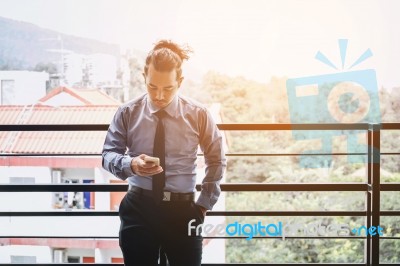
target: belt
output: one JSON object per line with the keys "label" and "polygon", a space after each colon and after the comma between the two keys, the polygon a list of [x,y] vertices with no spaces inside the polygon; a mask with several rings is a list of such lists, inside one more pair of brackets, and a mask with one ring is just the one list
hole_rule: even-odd
{"label": "belt", "polygon": [[[164,196],[162,201],[194,201],[195,197],[195,193],[194,192],[186,193],[178,193],[166,191],[164,191]],[[129,190],[148,197],[153,197],[153,192],[154,191],[145,189],[135,186],[130,186]]]}

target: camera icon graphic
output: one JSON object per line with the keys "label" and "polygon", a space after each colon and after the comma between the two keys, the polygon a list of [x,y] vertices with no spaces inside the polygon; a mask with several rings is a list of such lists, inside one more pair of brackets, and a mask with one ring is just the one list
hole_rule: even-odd
{"label": "camera icon graphic", "polygon": [[[375,70],[371,69],[366,70],[352,71],[321,75],[288,79],[286,84],[289,106],[290,119],[292,124],[299,123],[369,123],[380,124],[381,120],[378,89]],[[333,137],[346,135],[347,139],[347,153],[351,154],[356,153],[366,153],[368,146],[364,144],[359,143],[358,136],[366,131],[359,130],[334,130],[308,131],[292,130],[292,136],[297,140],[321,139],[321,148],[304,151],[300,158],[300,166],[308,168],[330,167],[332,160],[332,155]],[[348,163],[365,163],[367,160],[367,156],[363,154],[348,155]],[[331,66],[336,67],[318,51],[317,59]],[[367,57],[372,55],[368,49],[353,66],[358,62],[362,62]],[[343,55],[343,48],[347,44],[347,40],[339,40],[339,44]],[[311,156],[305,154],[322,154]],[[342,57],[342,62],[344,66],[344,57]]]}

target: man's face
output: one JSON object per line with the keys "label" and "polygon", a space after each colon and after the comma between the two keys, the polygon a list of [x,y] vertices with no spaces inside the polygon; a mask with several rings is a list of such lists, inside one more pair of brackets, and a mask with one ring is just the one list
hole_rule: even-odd
{"label": "man's face", "polygon": [[172,101],[178,90],[183,79],[183,77],[177,80],[176,73],[175,69],[169,72],[163,72],[157,71],[151,63],[149,66],[147,75],[143,73],[145,80],[146,86],[151,102],[156,106],[160,108],[164,108]]}

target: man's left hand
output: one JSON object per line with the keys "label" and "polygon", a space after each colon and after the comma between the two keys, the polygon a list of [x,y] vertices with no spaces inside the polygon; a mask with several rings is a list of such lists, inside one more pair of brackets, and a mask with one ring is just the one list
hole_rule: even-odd
{"label": "man's left hand", "polygon": [[206,214],[206,213],[208,210],[202,206],[200,205],[198,205],[203,214],[204,218]]}

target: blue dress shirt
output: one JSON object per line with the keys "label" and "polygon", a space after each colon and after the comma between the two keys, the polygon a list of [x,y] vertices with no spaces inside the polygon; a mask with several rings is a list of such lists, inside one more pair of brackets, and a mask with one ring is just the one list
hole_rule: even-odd
{"label": "blue dress shirt", "polygon": [[[226,159],[224,154],[222,137],[208,110],[200,104],[192,100],[177,94],[169,105],[163,109],[168,113],[163,119],[165,131],[165,168],[166,182],[165,191],[185,193],[195,191],[196,177],[196,165],[198,146],[203,150],[206,167],[201,193],[196,203],[211,211],[220,194],[220,188],[219,183],[226,167]],[[104,168],[122,180],[128,179],[129,184],[150,190],[152,189],[152,177],[135,175],[130,167],[132,159],[140,154],[153,155],[153,143],[158,119],[155,114],[158,110],[151,102],[147,94],[145,94],[119,107],[109,127],[102,152],[102,163]]]}

